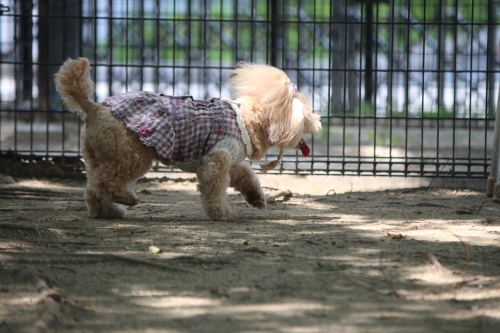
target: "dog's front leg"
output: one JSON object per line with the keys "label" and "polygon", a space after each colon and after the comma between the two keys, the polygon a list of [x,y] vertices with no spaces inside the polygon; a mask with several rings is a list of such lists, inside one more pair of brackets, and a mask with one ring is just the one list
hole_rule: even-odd
{"label": "dog's front leg", "polygon": [[243,163],[232,166],[230,170],[230,187],[234,187],[234,189],[240,192],[248,203],[254,207],[262,209],[266,208],[266,200],[265,195],[262,189],[259,181],[256,175],[248,163]]}
{"label": "dog's front leg", "polygon": [[236,213],[232,211],[228,204],[227,195],[227,188],[230,182],[229,171],[231,167],[232,159],[229,151],[223,149],[212,151],[202,159],[201,164],[197,171],[197,176],[199,181],[198,188],[201,194],[201,199],[203,207],[207,215],[213,220],[230,219],[236,217]]}

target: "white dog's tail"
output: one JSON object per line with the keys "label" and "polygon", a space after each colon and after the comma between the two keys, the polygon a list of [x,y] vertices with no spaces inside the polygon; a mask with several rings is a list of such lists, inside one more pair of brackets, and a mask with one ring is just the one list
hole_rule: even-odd
{"label": "white dog's tail", "polygon": [[56,89],[60,94],[65,105],[72,111],[77,112],[82,111],[86,114],[99,110],[96,103],[89,99],[94,92],[94,84],[90,78],[90,65],[88,59],[84,58],[80,58],[78,59],[68,59],[60,68],[59,72],[55,76]]}

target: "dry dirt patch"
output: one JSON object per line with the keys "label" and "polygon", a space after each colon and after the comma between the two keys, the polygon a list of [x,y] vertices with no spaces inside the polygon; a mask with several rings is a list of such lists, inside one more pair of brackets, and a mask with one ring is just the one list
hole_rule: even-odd
{"label": "dry dirt patch", "polygon": [[[450,189],[429,187],[368,192],[331,191],[328,195],[307,195],[307,187],[291,196],[282,194],[263,212],[247,206],[236,193],[229,198],[241,217],[231,222],[214,222],[204,218],[194,183],[190,178],[179,180],[166,179],[141,181],[136,188],[143,202],[130,210],[128,218],[121,220],[100,220],[88,218],[82,196],[85,183],[77,181],[57,182],[26,180],[0,186],[0,332],[432,332],[497,332],[500,325],[500,207],[480,192],[464,188]],[[277,183],[267,191],[271,195],[287,189],[287,183]]]}

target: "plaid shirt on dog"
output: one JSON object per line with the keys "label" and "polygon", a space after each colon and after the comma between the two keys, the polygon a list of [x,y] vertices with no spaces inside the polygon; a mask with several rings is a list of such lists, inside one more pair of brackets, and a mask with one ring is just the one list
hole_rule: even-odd
{"label": "plaid shirt on dog", "polygon": [[242,141],[241,133],[237,123],[235,111],[229,103],[216,98],[206,101],[193,100],[191,96],[176,97],[148,92],[129,92],[107,98],[102,104],[109,106],[113,116],[122,120],[125,127],[139,135],[139,139],[144,145],[154,147],[159,156],[166,159],[172,163],[189,161],[199,159],[210,152],[217,142],[230,138]]}

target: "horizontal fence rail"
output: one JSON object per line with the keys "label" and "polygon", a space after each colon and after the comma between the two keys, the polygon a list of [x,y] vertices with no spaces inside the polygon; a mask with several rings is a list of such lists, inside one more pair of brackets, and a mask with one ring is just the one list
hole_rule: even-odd
{"label": "horizontal fence rail", "polygon": [[[64,108],[53,84],[53,76],[66,58],[87,57],[91,62],[97,102],[121,92],[144,90],[173,95],[190,95],[197,99],[231,96],[227,73],[240,61],[271,64],[284,70],[299,89],[310,97],[315,112],[321,115],[323,128],[317,135],[304,137],[312,148],[311,157],[304,158],[294,151],[287,152],[274,172],[309,174],[484,178],[488,176],[493,135],[498,85],[497,1],[482,0],[388,0],[329,1],[323,0],[78,0],[52,1],[0,0],[0,159],[18,159],[28,163],[40,161],[56,164],[67,163],[78,169],[84,168],[80,161],[82,121]],[[279,151],[269,150],[266,160],[275,160]],[[159,165],[156,170],[171,170]]]}

